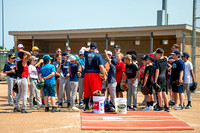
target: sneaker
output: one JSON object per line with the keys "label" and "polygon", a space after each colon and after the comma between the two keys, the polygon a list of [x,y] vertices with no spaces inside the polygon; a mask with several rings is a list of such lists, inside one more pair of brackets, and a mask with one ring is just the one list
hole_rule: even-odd
{"label": "sneaker", "polygon": [[34,110],[38,109],[34,106],[30,106],[30,109]]}
{"label": "sneaker", "polygon": [[159,111],[164,111],[164,108],[162,107],[160,107],[156,110]]}
{"label": "sneaker", "polygon": [[176,105],[171,106],[172,109],[175,109],[179,107],[179,106],[175,104]]}
{"label": "sneaker", "polygon": [[37,101],[35,100],[35,96],[33,99],[33,104],[36,105],[37,105]]}
{"label": "sneaker", "polygon": [[90,111],[89,107],[85,107],[84,110],[84,112],[90,112]]}
{"label": "sneaker", "polygon": [[133,110],[137,110],[137,106],[133,106]]}
{"label": "sneaker", "polygon": [[15,107],[13,111],[16,112],[21,112],[21,110]]}
{"label": "sneaker", "polygon": [[45,112],[48,112],[49,111],[49,107],[45,107]]}
{"label": "sneaker", "polygon": [[175,105],[175,102],[171,100],[170,99],[169,104],[170,106]]}
{"label": "sneaker", "polygon": [[75,104],[78,104],[77,98],[75,101]]}
{"label": "sneaker", "polygon": [[59,112],[61,111],[56,108],[56,107],[52,107],[51,113],[52,112]]}
{"label": "sneaker", "polygon": [[22,109],[21,112],[22,113],[32,113],[32,111],[26,109]]}
{"label": "sneaker", "polygon": [[184,107],[180,105],[181,106],[179,106],[174,110],[184,110]]}
{"label": "sneaker", "polygon": [[129,110],[133,108],[131,106],[127,106],[127,110]]}
{"label": "sneaker", "polygon": [[149,106],[150,110],[153,111],[154,107],[153,106]]}
{"label": "sneaker", "polygon": [[156,106],[157,104],[157,102],[153,102],[153,106]]}
{"label": "sneaker", "polygon": [[164,111],[169,112],[170,112],[170,108],[168,107],[166,107]]}
{"label": "sneaker", "polygon": [[55,103],[58,104],[60,102],[58,101]]}
{"label": "sneaker", "polygon": [[67,104],[67,108],[70,108],[71,105],[69,101]]}
{"label": "sneaker", "polygon": [[147,106],[143,108],[142,109],[141,111],[151,111],[150,107]]}
{"label": "sneaker", "polygon": [[62,103],[59,103],[58,106],[58,108],[63,108]]}
{"label": "sneaker", "polygon": [[187,109],[191,109],[193,107],[191,106],[193,105],[189,104],[184,108]]}
{"label": "sneaker", "polygon": [[80,102],[79,104],[79,108],[82,109],[83,107],[83,102]]}
{"label": "sneaker", "polygon": [[78,108],[74,106],[73,108],[72,106],[72,110],[75,111],[79,111],[79,109]]}

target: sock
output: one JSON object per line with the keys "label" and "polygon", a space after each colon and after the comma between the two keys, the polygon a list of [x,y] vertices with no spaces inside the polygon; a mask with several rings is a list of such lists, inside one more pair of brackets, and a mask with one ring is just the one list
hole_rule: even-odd
{"label": "sock", "polygon": [[147,102],[147,106],[149,107],[150,106],[150,102]]}
{"label": "sock", "polygon": [[44,99],[42,99],[42,104],[44,104]]}
{"label": "sock", "polygon": [[85,108],[89,108],[88,103],[89,105],[89,97],[84,97],[84,100]]}
{"label": "sock", "polygon": [[153,101],[150,101],[150,106],[153,106]]}
{"label": "sock", "polygon": [[191,101],[188,101],[188,105],[191,105]]}

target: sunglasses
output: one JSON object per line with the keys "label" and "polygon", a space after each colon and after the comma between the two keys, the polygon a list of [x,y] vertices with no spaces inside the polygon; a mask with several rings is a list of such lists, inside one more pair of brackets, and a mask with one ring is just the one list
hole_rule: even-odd
{"label": "sunglasses", "polygon": [[58,51],[56,52],[60,52],[62,51]]}
{"label": "sunglasses", "polygon": [[66,51],[70,51],[72,50],[68,50]]}

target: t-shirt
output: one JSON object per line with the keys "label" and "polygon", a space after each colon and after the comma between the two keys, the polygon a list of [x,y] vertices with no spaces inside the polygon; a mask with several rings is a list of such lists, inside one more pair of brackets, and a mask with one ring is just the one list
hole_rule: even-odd
{"label": "t-shirt", "polygon": [[61,66],[61,75],[62,77],[66,77],[66,76],[69,72],[69,68],[70,62],[69,61],[65,61],[67,62]]}
{"label": "t-shirt", "polygon": [[29,78],[38,79],[38,73],[36,67],[30,64],[28,67],[29,71]]}
{"label": "t-shirt", "polygon": [[166,58],[164,58],[162,59],[156,60],[155,65],[157,70],[158,68],[159,70],[159,74],[157,82],[158,81],[159,82],[165,80],[167,80],[167,71],[168,73],[167,65],[168,63]]}
{"label": "t-shirt", "polygon": [[90,52],[86,51],[84,52],[85,60],[85,73],[100,73],[100,70],[99,65],[103,65],[102,55],[101,57],[101,55],[94,52]]}
{"label": "t-shirt", "polygon": [[115,76],[117,83],[121,83],[122,77],[122,73],[125,72],[125,63],[123,62],[118,62],[116,66],[116,72]]}
{"label": "t-shirt", "polygon": [[70,81],[73,81],[78,82],[78,77],[77,73],[79,68],[78,64],[71,64],[70,62],[69,69],[70,77]]}
{"label": "t-shirt", "polygon": [[[148,73],[149,74],[146,84],[146,86],[151,86],[153,82],[153,77],[152,79],[154,72],[153,74],[155,67],[156,66],[151,65],[147,65],[149,66],[146,66],[143,79],[146,77],[144,76]],[[145,80],[143,80],[143,81],[144,81]]]}
{"label": "t-shirt", "polygon": [[126,67],[125,72],[128,79],[135,78],[136,77],[136,73],[138,70],[138,66],[137,68],[136,64],[129,64],[131,65],[126,64],[126,65],[125,69]]}
{"label": "t-shirt", "polygon": [[[81,57],[78,61],[80,65],[80,66],[84,66],[85,69],[85,58],[81,59]],[[84,78],[84,73],[85,73],[82,69],[81,76],[80,78]]]}
{"label": "t-shirt", "polygon": [[[140,78],[142,79],[144,76],[145,65],[143,64],[141,64],[139,69],[140,73]],[[143,71],[143,72],[142,73],[142,71]]]}
{"label": "t-shirt", "polygon": [[[10,70],[14,70],[16,66],[16,64],[15,63],[11,63],[9,62],[5,64],[3,72],[10,71]],[[16,75],[13,73],[8,73],[7,76],[14,78],[16,78]]]}
{"label": "t-shirt", "polygon": [[107,78],[108,83],[112,83],[116,82],[115,76],[116,70],[115,66],[112,64],[110,64],[110,68],[108,72],[108,80]]}
{"label": "t-shirt", "polygon": [[[39,72],[39,74],[42,73],[43,78],[47,77],[49,75],[53,72],[56,72],[55,66],[51,64],[46,64],[43,66],[42,67]],[[55,75],[50,78],[46,80],[45,79],[45,84],[49,84],[54,85],[56,84],[55,79]]]}
{"label": "t-shirt", "polygon": [[[180,71],[184,70],[182,71],[184,71],[185,67],[184,62],[180,59],[175,61],[174,61],[172,65],[171,74],[171,83],[174,81],[179,80],[180,75]],[[184,76],[183,74],[183,78],[184,80]]]}
{"label": "t-shirt", "polygon": [[184,83],[185,83],[189,84],[193,82],[192,79],[191,72],[189,71],[193,70],[193,66],[191,62],[189,61],[187,61],[183,64],[185,64],[184,77]]}

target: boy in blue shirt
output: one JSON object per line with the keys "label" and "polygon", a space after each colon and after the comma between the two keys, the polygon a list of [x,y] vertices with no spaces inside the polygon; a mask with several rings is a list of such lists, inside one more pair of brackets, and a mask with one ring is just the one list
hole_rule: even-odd
{"label": "boy in blue shirt", "polygon": [[14,55],[10,54],[9,53],[8,60],[9,62],[6,63],[4,67],[3,73],[6,74],[7,74],[8,91],[8,102],[9,106],[13,106],[13,98],[12,94],[13,86],[16,82],[16,75],[13,73],[15,73],[15,69],[16,65],[14,62],[14,61],[16,58]]}
{"label": "boy in blue shirt", "polygon": [[71,91],[72,91],[70,99],[71,105],[72,110],[80,110],[76,107],[75,106],[75,102],[78,86],[78,75],[81,76],[80,74],[81,70],[81,68],[79,68],[79,65],[77,60],[75,56],[73,55],[72,54],[69,58],[70,62],[69,70],[70,76],[70,81]]}
{"label": "boy in blue shirt", "polygon": [[46,112],[50,111],[49,110],[48,103],[48,97],[51,96],[52,108],[51,112],[59,112],[55,106],[55,100],[56,90],[55,73],[56,73],[55,66],[51,64],[50,65],[51,61],[52,58],[47,54],[48,55],[44,55],[43,58],[44,62],[44,66],[40,69],[39,74],[39,78],[40,80],[44,80],[45,83],[43,89],[44,95],[45,111]]}

